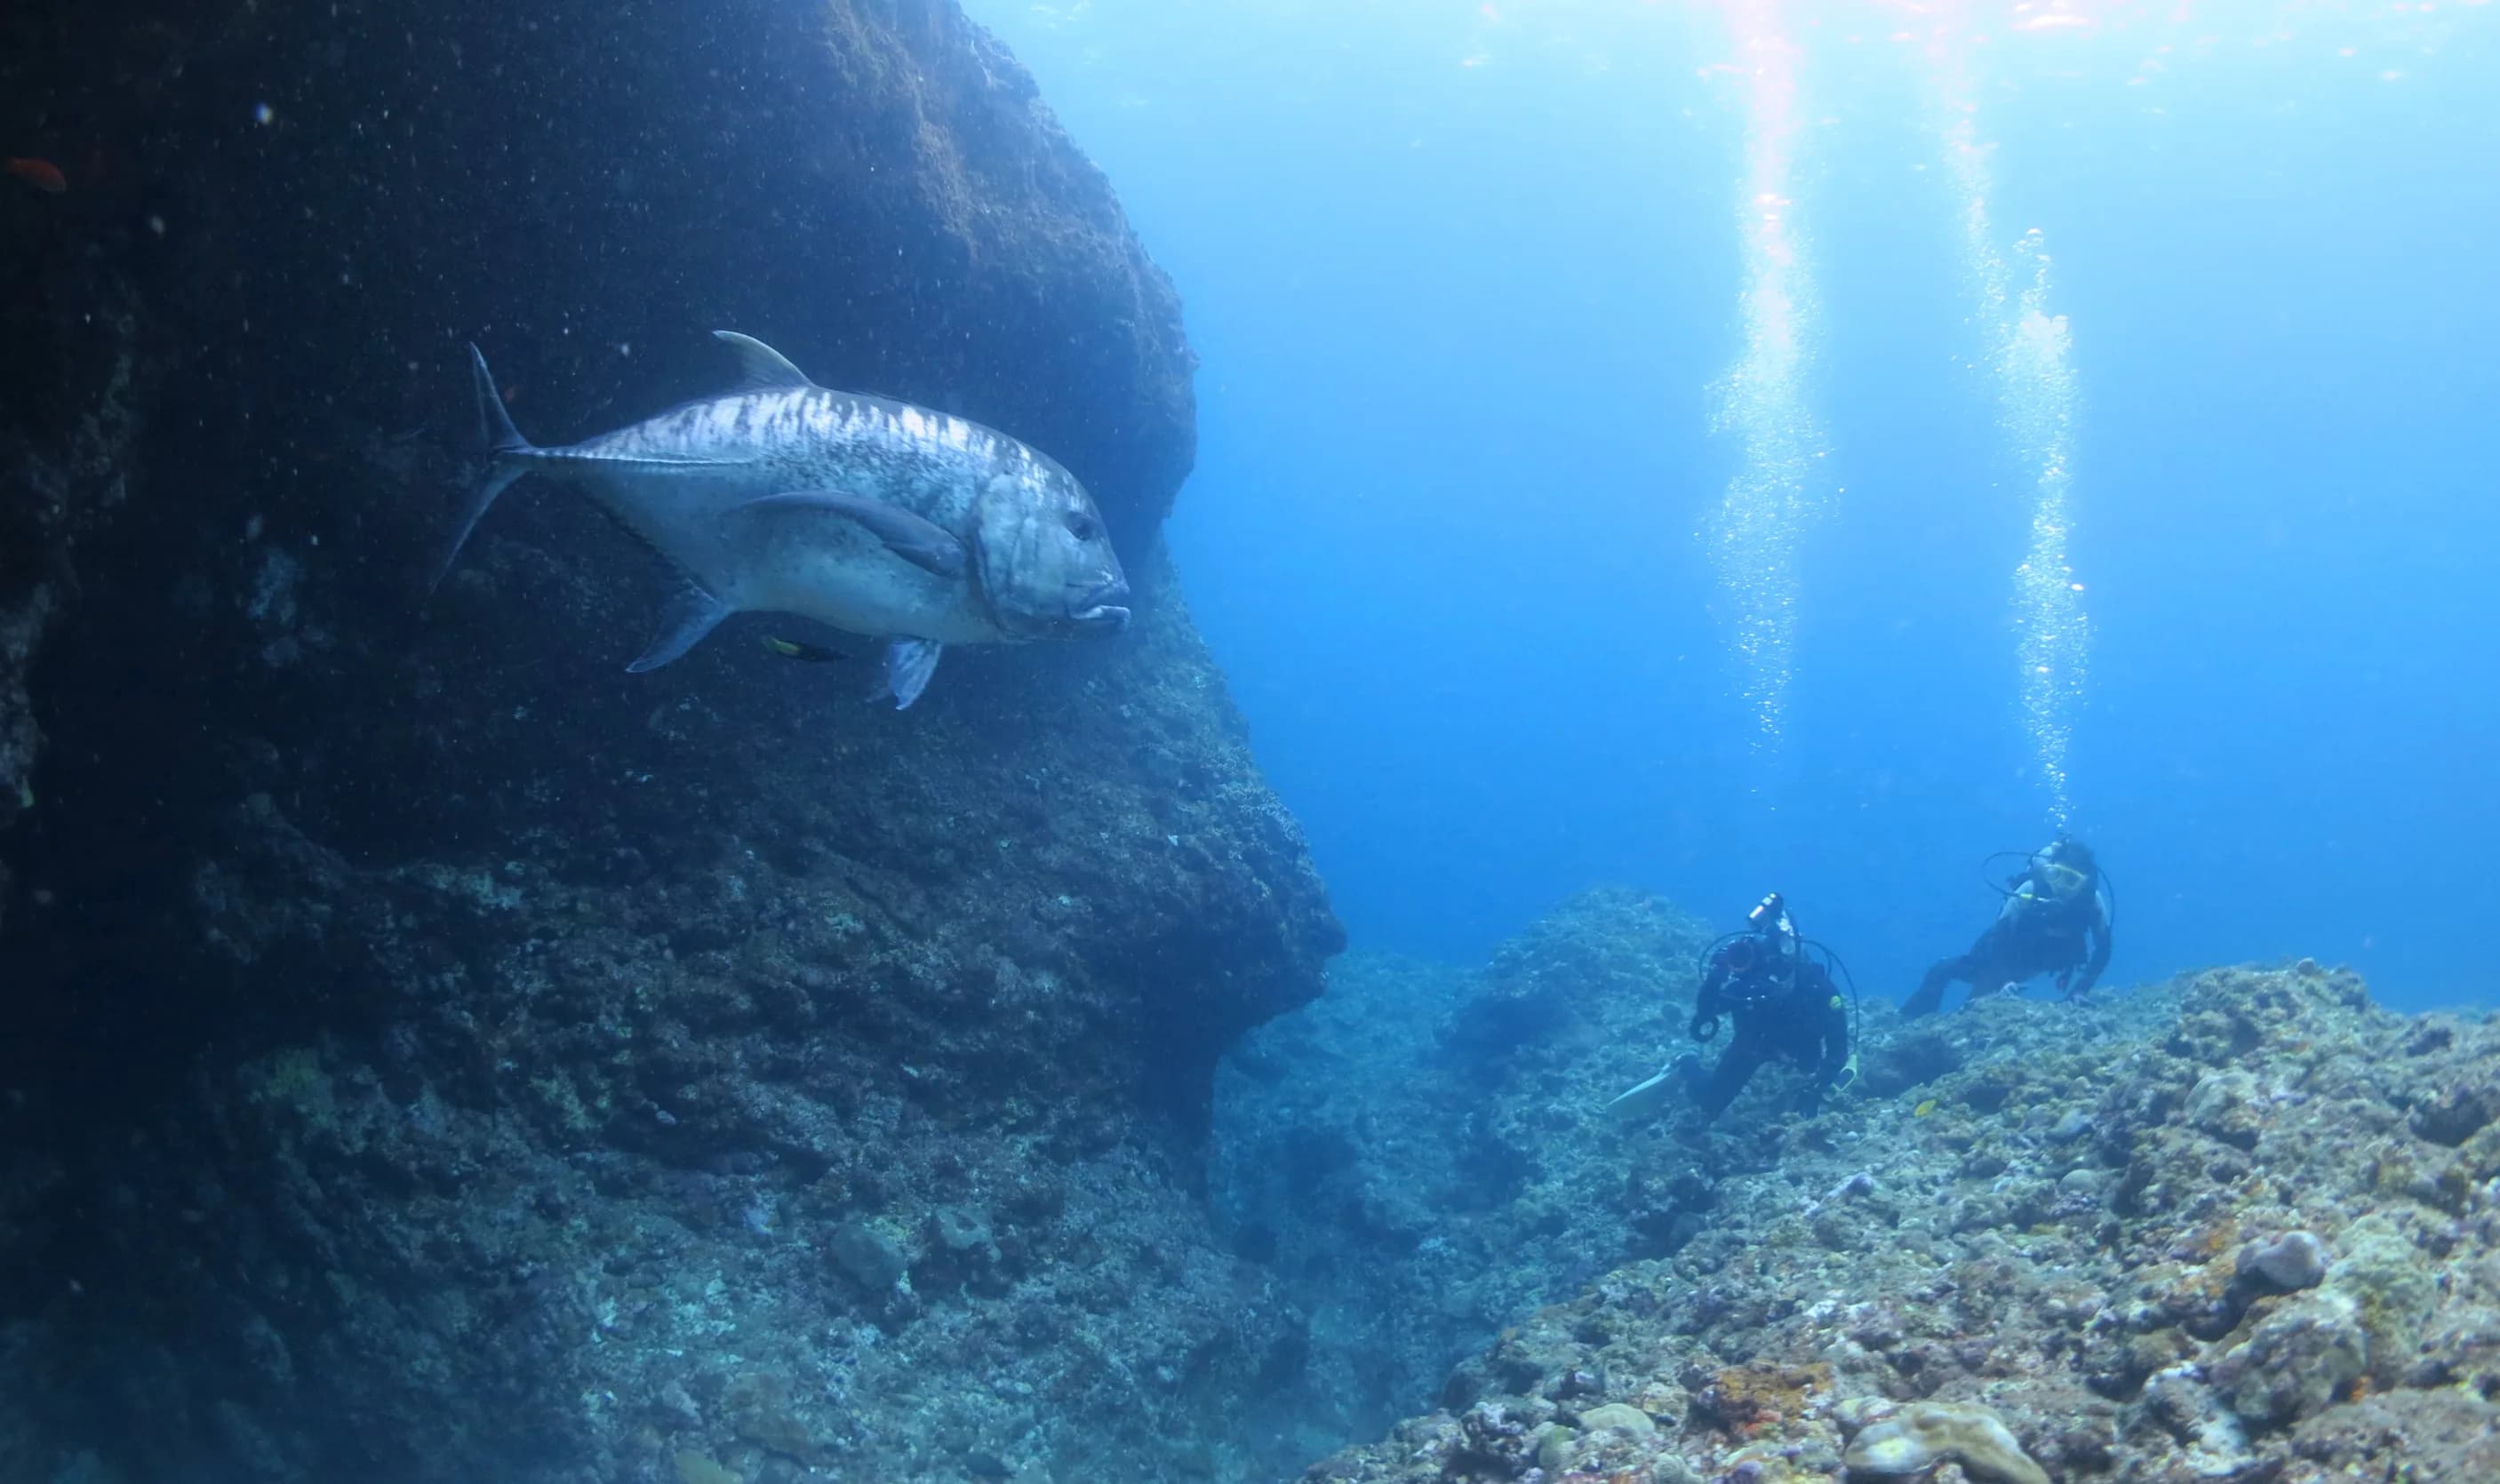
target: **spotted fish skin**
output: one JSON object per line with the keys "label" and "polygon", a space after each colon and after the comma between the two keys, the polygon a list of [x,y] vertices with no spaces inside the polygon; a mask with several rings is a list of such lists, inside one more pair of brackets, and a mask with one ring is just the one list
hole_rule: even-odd
{"label": "spotted fish skin", "polygon": [[902,402],[820,387],[760,341],[716,331],[740,355],[742,384],[570,445],[533,445],[510,425],[481,355],[472,349],[488,446],[487,470],[452,546],[453,554],[503,488],[528,474],[547,477],[586,493],[672,563],[690,589],[636,670],[674,660],[728,613],[750,610],[792,612],[848,632],[932,647],[906,668],[924,684],[938,644],[1024,642],[1115,632],[1127,624],[1126,580],[1091,496],[1065,467],[1017,439],[967,419]]}
{"label": "spotted fish skin", "polygon": [[1058,463],[1016,440],[966,419],[895,401],[809,386],[741,392],[694,402],[571,446],[534,449],[533,460],[569,467],[558,475],[587,484],[651,479],[684,485],[690,477],[752,496],[788,490],[836,486],[894,503],[951,530],[970,519],[974,499],[992,480],[1002,479],[1041,492],[1056,484],[1076,482]]}

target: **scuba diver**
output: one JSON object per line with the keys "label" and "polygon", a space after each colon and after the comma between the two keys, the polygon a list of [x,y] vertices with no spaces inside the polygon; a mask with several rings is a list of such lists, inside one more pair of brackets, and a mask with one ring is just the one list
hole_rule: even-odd
{"label": "scuba diver", "polygon": [[1705,1124],[1726,1110],[1763,1063],[1779,1056],[1809,1069],[1809,1080],[1796,1096],[1795,1109],[1809,1115],[1819,1110],[1824,1095],[1846,1090],[1859,1076],[1850,1011],[1830,972],[1839,962],[1826,948],[1800,938],[1780,895],[1773,892],[1751,911],[1747,928],[1719,939],[1702,954],[1700,989],[1688,1032],[1697,1043],[1715,1039],[1723,1017],[1733,1019],[1733,1037],[1715,1069],[1704,1078],[1697,1054],[1687,1052],[1670,1068],[1614,1100],[1613,1107],[1625,1116],[1652,1112],[1678,1090],[1688,1096]]}
{"label": "scuba diver", "polygon": [[2087,993],[2106,967],[2111,952],[2115,904],[2091,850],[2064,834],[2027,857],[2023,871],[2000,890],[2006,899],[1995,920],[1965,953],[1935,963],[1901,1008],[1903,1018],[1913,1018],[1939,1010],[1947,988],[1957,980],[1973,986],[1964,1006],[1991,994],[2011,990],[2031,977],[2054,973],[2059,990],[2071,1001]]}

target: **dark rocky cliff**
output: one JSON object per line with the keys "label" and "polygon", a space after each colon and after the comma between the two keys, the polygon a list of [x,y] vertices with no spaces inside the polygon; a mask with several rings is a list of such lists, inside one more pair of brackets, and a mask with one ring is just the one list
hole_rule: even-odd
{"label": "dark rocky cliff", "polygon": [[[1296,1365],[1293,1319],[1207,1235],[1192,1191],[1212,1060],[1242,1030],[1310,998],[1342,934],[1173,591],[1154,532],[1192,461],[1191,366],[1174,295],[1013,60],[938,0],[503,5],[263,3],[16,9],[0,23],[0,148],[59,162],[68,192],[0,191],[8,378],[0,423],[0,944],[10,1016],[0,1084],[0,1477],[146,1480],[633,1480],[848,1476],[1230,1477],[1268,1467],[1214,1440],[1252,1439],[1262,1387]],[[460,342],[484,344],[526,431],[576,438],[721,381],[712,327],[759,335],[826,382],[945,406],[1050,449],[1103,504],[1141,593],[1132,633],[1099,645],[951,653],[927,700],[903,714],[864,704],[874,655],[815,667],[773,660],[741,619],[666,671],[627,676],[662,589],[649,558],[569,495],[525,485],[498,508],[430,605],[421,586],[450,516],[468,419]]]}

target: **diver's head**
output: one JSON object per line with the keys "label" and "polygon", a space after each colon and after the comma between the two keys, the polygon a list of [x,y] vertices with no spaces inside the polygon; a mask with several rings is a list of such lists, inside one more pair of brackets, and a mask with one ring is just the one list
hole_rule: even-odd
{"label": "diver's head", "polygon": [[1751,936],[1739,936],[1728,942],[1724,951],[1724,961],[1727,969],[1735,975],[1749,975],[1761,963],[1761,953],[1758,940]]}
{"label": "diver's head", "polygon": [[2044,862],[2067,867],[2088,877],[2096,875],[2096,863],[2092,852],[2086,844],[2062,833],[2039,853]]}

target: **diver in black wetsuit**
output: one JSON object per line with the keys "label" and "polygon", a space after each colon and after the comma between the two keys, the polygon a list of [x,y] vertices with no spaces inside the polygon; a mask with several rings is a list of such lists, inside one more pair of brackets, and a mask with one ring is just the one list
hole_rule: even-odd
{"label": "diver in black wetsuit", "polygon": [[1902,1007],[1903,1018],[1913,1018],[1939,1010],[1946,990],[1957,980],[1973,986],[1964,1006],[2042,973],[2055,973],[2059,990],[2072,1000],[2086,994],[2106,967],[2112,947],[2112,918],[2104,882],[2092,852],[2083,843],[2063,835],[2029,857],[2024,870],[2010,885],[1998,916],[1965,953],[1934,964]]}
{"label": "diver in black wetsuit", "polygon": [[1763,1063],[1780,1056],[1809,1069],[1811,1076],[1794,1101],[1798,1112],[1817,1112],[1826,1091],[1844,1091],[1858,1076],[1847,1005],[1826,965],[1808,951],[1777,893],[1767,896],[1749,917],[1749,930],[1724,939],[1706,954],[1703,978],[1689,1030],[1694,1041],[1715,1039],[1722,1015],[1733,1018],[1733,1038],[1715,1069],[1703,1079],[1696,1056],[1687,1054],[1676,1070],[1705,1122],[1723,1113]]}

